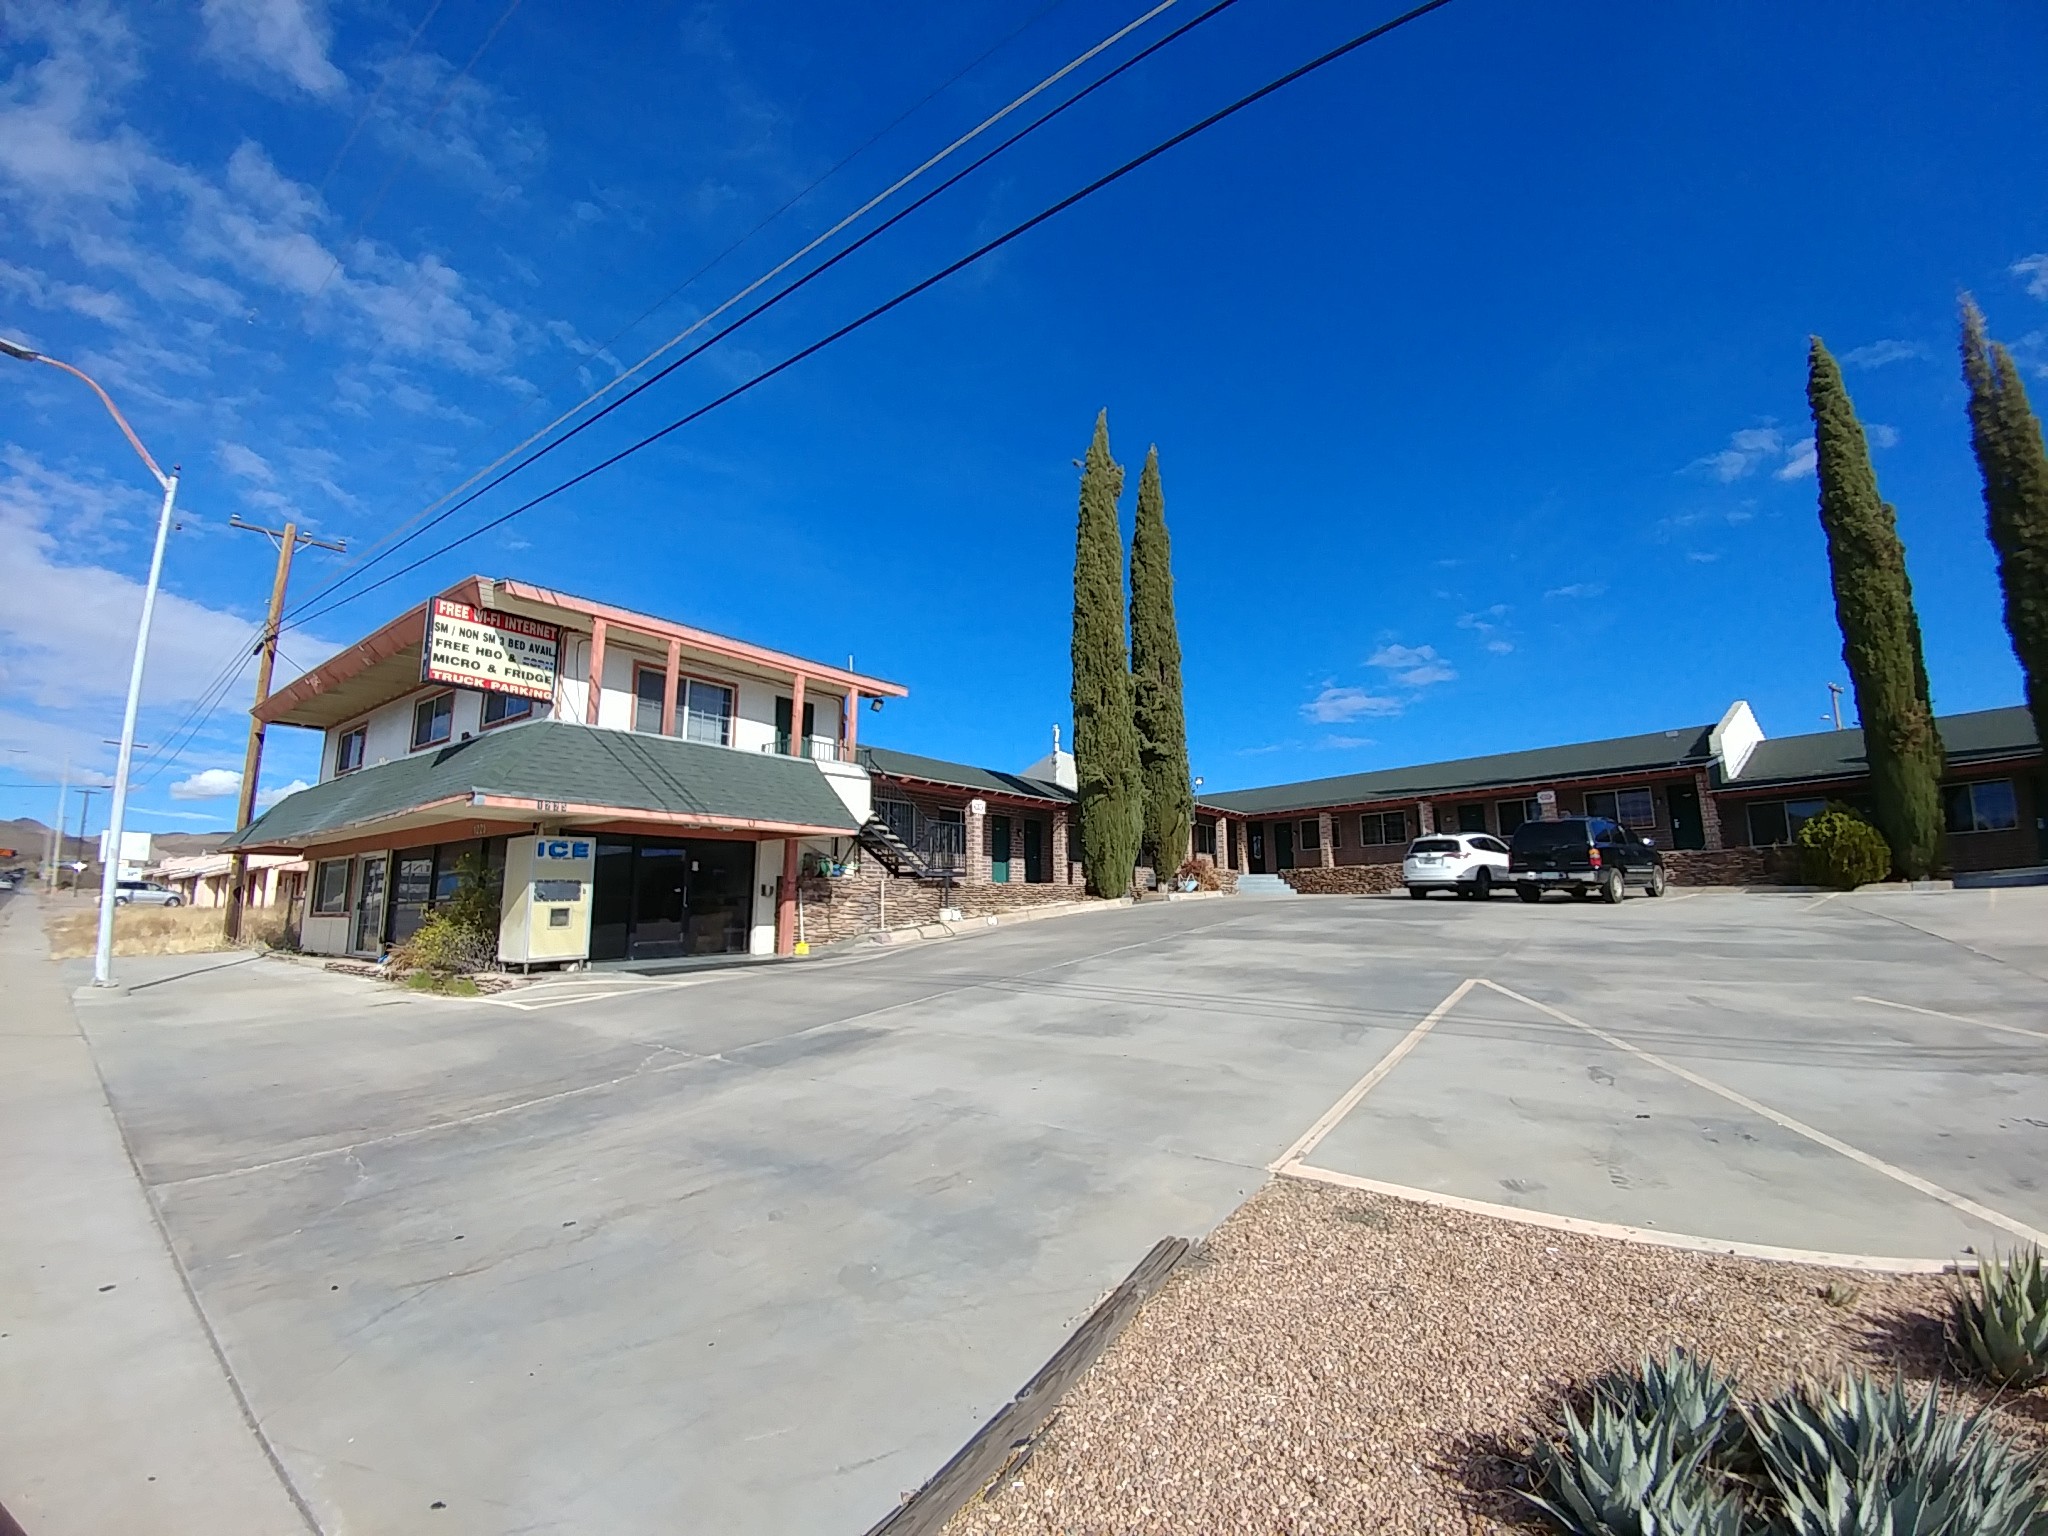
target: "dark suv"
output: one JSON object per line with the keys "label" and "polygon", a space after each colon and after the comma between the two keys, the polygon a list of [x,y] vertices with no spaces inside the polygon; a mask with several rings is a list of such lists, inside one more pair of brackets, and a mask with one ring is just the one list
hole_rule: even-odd
{"label": "dark suv", "polygon": [[1525,822],[1513,833],[1507,877],[1523,901],[1538,902],[1546,889],[1566,889],[1574,899],[1585,899],[1596,890],[1606,902],[1619,904],[1631,884],[1653,897],[1662,897],[1667,886],[1662,854],[1650,841],[1638,838],[1613,821],[1592,817],[1575,817],[1558,820]]}

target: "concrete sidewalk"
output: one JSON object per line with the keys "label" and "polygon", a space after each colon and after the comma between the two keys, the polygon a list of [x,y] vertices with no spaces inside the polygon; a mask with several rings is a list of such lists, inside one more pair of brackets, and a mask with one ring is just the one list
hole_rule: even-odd
{"label": "concrete sidewalk", "polygon": [[35,895],[19,893],[0,897],[0,1175],[0,1445],[0,1501],[31,1536],[190,1536],[300,1536],[310,1527],[253,1432],[134,1174],[56,965],[47,961]]}

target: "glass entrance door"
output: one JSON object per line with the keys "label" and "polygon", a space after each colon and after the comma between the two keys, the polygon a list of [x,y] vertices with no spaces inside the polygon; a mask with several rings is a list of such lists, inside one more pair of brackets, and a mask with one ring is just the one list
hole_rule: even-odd
{"label": "glass entrance door", "polygon": [[755,843],[724,840],[685,841],[658,838],[614,837],[598,841],[592,900],[591,959],[664,959],[682,956],[746,952],[750,939]]}
{"label": "glass entrance door", "polygon": [[356,882],[357,896],[352,927],[352,951],[359,953],[376,953],[380,951],[383,938],[388,855],[381,853],[360,856]]}

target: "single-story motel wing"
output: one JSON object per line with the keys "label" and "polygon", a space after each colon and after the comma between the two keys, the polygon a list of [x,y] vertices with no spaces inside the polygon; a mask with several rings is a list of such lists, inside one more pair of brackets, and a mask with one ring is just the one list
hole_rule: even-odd
{"label": "single-story motel wing", "polygon": [[[305,863],[287,891],[307,952],[374,958],[405,939],[477,867],[501,884],[499,959],[518,966],[776,953],[937,918],[994,914],[1082,895],[1073,758],[1059,748],[1019,773],[860,744],[860,715],[908,692],[901,684],[527,583],[474,576],[409,610],[270,696],[255,712],[262,721],[322,732],[320,782],[278,802],[228,847]],[[1785,844],[1828,799],[1861,799],[1868,783],[1859,731],[1767,740],[1746,704],[1735,702],[1715,724],[1199,797],[1193,853],[1232,880],[1272,873],[1303,891],[1373,891],[1398,886],[1400,855],[1411,837],[1443,828],[1507,837],[1521,820],[1581,813],[1609,816],[1663,846],[1676,878],[1695,883],[1750,883],[1786,877]],[[1959,872],[2043,863],[2041,750],[2023,708],[1944,717],[1951,861]]]}

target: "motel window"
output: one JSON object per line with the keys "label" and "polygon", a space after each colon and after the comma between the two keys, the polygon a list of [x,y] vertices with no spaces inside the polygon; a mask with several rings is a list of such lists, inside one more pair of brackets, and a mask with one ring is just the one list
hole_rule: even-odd
{"label": "motel window", "polygon": [[1192,851],[1197,854],[1216,855],[1216,828],[1214,823],[1197,822],[1192,829]]}
{"label": "motel window", "polygon": [[1653,792],[1647,787],[1611,791],[1590,791],[1584,797],[1585,815],[1614,821],[1627,827],[1653,827],[1657,824]]}
{"label": "motel window", "polygon": [[641,665],[635,668],[634,680],[635,702],[633,731],[657,735],[660,731],[666,692],[666,670]]}
{"label": "motel window", "polygon": [[363,766],[366,751],[367,725],[355,728],[343,734],[338,740],[336,752],[335,771],[337,775],[353,771]]}
{"label": "motel window", "polygon": [[1496,804],[1499,835],[1504,838],[1511,837],[1517,828],[1525,822],[1542,820],[1541,803],[1534,799],[1501,801]]}
{"label": "motel window", "polygon": [[1306,818],[1299,822],[1299,847],[1303,850],[1320,850],[1319,823],[1318,818]]}
{"label": "motel window", "polygon": [[1457,829],[1462,833],[1484,833],[1488,831],[1485,805],[1481,802],[1458,805],[1455,810]]}
{"label": "motel window", "polygon": [[454,695],[451,691],[422,699],[415,705],[412,735],[412,749],[419,750],[447,742],[451,738]]}
{"label": "motel window", "polygon": [[1404,844],[1407,840],[1407,818],[1404,811],[1397,810],[1378,813],[1366,813],[1360,816],[1361,843],[1368,846],[1395,844]]}
{"label": "motel window", "polygon": [[1749,805],[1747,813],[1751,845],[1760,847],[1787,844],[1793,841],[1804,824],[1825,809],[1826,801],[1817,797],[1799,800],[1754,802]]}
{"label": "motel window", "polygon": [[316,867],[311,903],[312,914],[318,916],[344,916],[347,909],[351,859],[321,860]]}
{"label": "motel window", "polygon": [[694,679],[678,689],[684,694],[684,735],[688,740],[718,745],[731,745],[734,707],[734,692],[731,688]]}
{"label": "motel window", "polygon": [[1962,833],[2010,830],[2019,826],[2014,786],[2010,780],[1988,780],[1945,786],[1943,790],[1947,829],[1950,833]]}
{"label": "motel window", "polygon": [[494,692],[485,694],[482,709],[482,723],[485,728],[530,718],[534,711],[534,701],[529,698]]}
{"label": "motel window", "polygon": [[1344,822],[1342,817],[1334,815],[1331,817],[1330,846],[1333,850],[1343,847],[1343,832]]}

